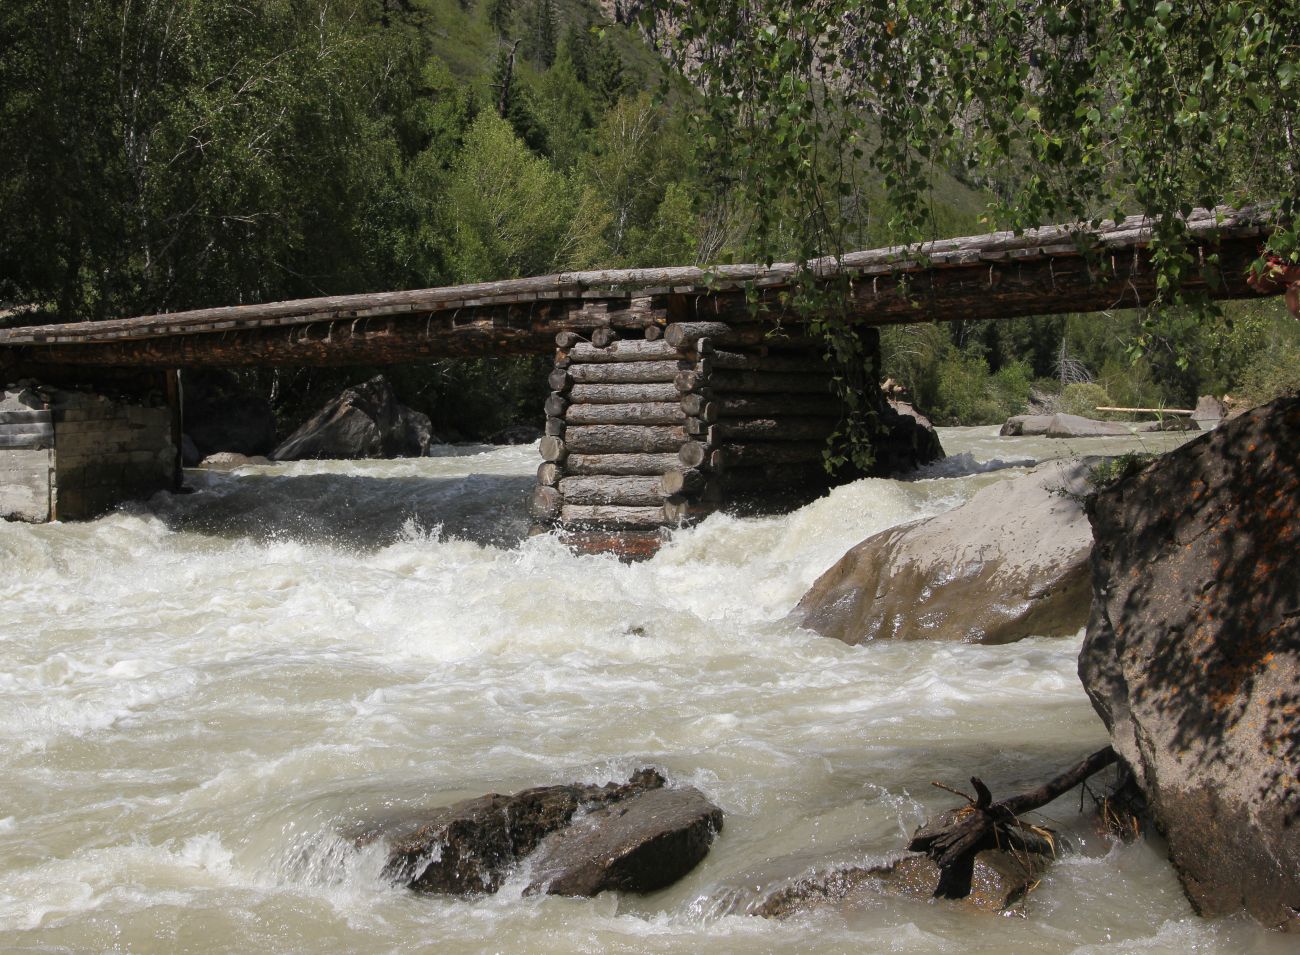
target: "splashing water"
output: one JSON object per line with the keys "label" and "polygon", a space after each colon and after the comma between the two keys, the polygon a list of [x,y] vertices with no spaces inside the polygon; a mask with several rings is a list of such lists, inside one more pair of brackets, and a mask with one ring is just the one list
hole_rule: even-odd
{"label": "splashing water", "polygon": [[[676,535],[654,559],[637,565],[567,552],[552,536],[529,537],[525,503],[537,460],[534,448],[475,449],[413,462],[317,462],[189,475],[197,494],[160,497],[84,525],[0,525],[0,660],[0,950],[176,952],[252,951],[625,952],[880,951],[1281,952],[1279,940],[1244,921],[1196,919],[1155,847],[1115,847],[1091,834],[1066,799],[1049,809],[1085,850],[1055,866],[1030,900],[1026,919],[996,918],[934,903],[884,899],[862,910],[817,912],[783,923],[733,914],[754,891],[749,874],[792,879],[816,863],[882,860],[930,812],[953,804],[930,780],[958,783],[976,771],[1005,793],[1035,782],[1105,740],[1074,673],[1078,639],[1032,639],[1002,648],[907,642],[851,648],[800,629],[786,618],[808,585],[849,547],[878,530],[950,509],[986,484],[1016,474],[1015,463],[1080,449],[964,428],[943,434],[955,458],[919,481],[857,481],[788,516],[742,520],[720,514]],[[681,884],[648,898],[523,898],[521,874],[490,899],[420,898],[385,883],[381,847],[356,848],[337,833],[368,819],[495,791],[573,780],[604,783],[650,763],[702,790],[727,812],[726,828],[707,860]]]}

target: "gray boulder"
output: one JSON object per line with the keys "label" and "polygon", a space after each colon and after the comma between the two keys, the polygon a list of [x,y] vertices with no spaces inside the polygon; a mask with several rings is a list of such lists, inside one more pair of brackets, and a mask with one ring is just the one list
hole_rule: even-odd
{"label": "gray boulder", "polygon": [[271,459],[278,461],[324,458],[350,459],[425,456],[434,440],[429,418],[399,403],[390,383],[380,375],[364,383],[348,388],[324,407],[272,452]]}
{"label": "gray boulder", "polygon": [[1208,430],[1216,425],[1227,416],[1228,409],[1224,402],[1213,396],[1208,395],[1199,397],[1191,418],[1198,423],[1204,422],[1203,429]]}
{"label": "gray boulder", "polygon": [[1113,744],[1144,791],[1189,899],[1200,914],[1214,916],[1244,909],[1266,924],[1300,928],[1300,748],[1300,576],[1295,569],[1300,547],[1300,397],[1293,395],[1255,409],[1180,448],[1098,494],[1089,510],[1096,541],[1092,558],[1093,604],[1078,669],[1086,691],[1110,731]]}
{"label": "gray boulder", "polygon": [[1049,414],[1039,414],[1035,415],[1019,415],[1009,418],[1000,429],[1000,436],[1040,436],[1045,435],[1050,424],[1053,416]]}
{"label": "gray boulder", "polygon": [[1133,433],[1132,426],[1122,422],[1100,421],[1080,416],[1061,413],[1057,413],[1051,417],[1044,434],[1050,438],[1070,438],[1116,436],[1124,436]]}
{"label": "gray boulder", "polygon": [[1092,536],[1080,502],[1087,489],[1088,464],[1050,463],[1017,478],[1001,480],[977,492],[968,502],[942,515],[883,531],[857,545],[817,580],[796,608],[803,626],[853,645],[878,639],[930,639],[999,644],[1034,635],[1071,635],[1086,623],[1088,608],[1088,558]]}

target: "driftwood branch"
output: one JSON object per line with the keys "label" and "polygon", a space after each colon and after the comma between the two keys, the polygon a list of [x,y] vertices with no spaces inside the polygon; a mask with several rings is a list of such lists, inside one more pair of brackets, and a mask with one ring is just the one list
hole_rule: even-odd
{"label": "driftwood branch", "polygon": [[970,779],[977,797],[957,813],[954,821],[932,827],[924,827],[915,834],[908,848],[912,851],[925,853],[940,868],[941,874],[935,897],[963,898],[970,894],[975,857],[978,852],[996,848],[1014,848],[1040,852],[1045,841],[1031,832],[1018,820],[1021,815],[1044,806],[1116,761],[1118,757],[1112,747],[1108,746],[1094,753],[1040,787],[995,803],[986,785],[978,778]]}

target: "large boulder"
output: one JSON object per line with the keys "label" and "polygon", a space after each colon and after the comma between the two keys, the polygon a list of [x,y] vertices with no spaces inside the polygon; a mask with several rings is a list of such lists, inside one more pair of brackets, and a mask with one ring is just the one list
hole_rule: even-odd
{"label": "large boulder", "polygon": [[940,516],[888,529],[858,544],[817,580],[798,605],[803,626],[851,644],[886,638],[950,640],[991,644],[1007,643],[1030,635],[1072,634],[1086,623],[1088,608],[1088,556],[1092,536],[1080,502],[1087,489],[1088,463],[1047,463],[1018,478],[1001,480],[977,492],[968,502]]}
{"label": "large boulder", "polygon": [[418,891],[460,895],[495,893],[517,864],[530,856],[535,858],[529,893],[588,896],[609,889],[646,893],[666,886],[685,875],[703,858],[722,823],[722,812],[694,788],[667,789],[662,775],[644,768],[624,784],[545,786],[509,795],[491,794],[437,809],[421,816],[382,821],[351,835],[357,846],[383,841],[388,848],[387,878]]}
{"label": "large boulder", "polygon": [[384,376],[380,375],[364,383],[346,389],[291,435],[271,453],[271,459],[278,461],[324,458],[350,459],[407,457],[425,455],[434,439],[429,418],[399,403],[391,385]]}
{"label": "large boulder", "polygon": [[874,476],[889,477],[910,472],[922,466],[944,458],[945,454],[936,431],[930,421],[907,402],[892,400],[883,400],[877,412],[879,429],[874,446],[875,460],[870,472]]}
{"label": "large boulder", "polygon": [[1080,677],[1116,748],[1145,792],[1189,899],[1201,914],[1218,915],[1245,909],[1267,924],[1296,926],[1300,897],[1300,574],[1295,567],[1300,543],[1300,396],[1292,395],[1233,419],[1098,494],[1089,508],[1096,541],[1092,559],[1093,605],[1079,663]]}

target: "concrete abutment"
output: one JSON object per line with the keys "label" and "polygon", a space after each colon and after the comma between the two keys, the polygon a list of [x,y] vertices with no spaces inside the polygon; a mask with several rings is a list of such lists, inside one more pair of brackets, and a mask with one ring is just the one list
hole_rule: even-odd
{"label": "concrete abutment", "polygon": [[161,490],[175,490],[179,483],[179,405],[174,373],[143,372],[125,373],[89,380],[81,370],[74,376],[47,369],[39,381],[29,378],[8,382],[0,394],[0,518],[29,522],[84,520],[99,516],[126,501],[144,499]]}

